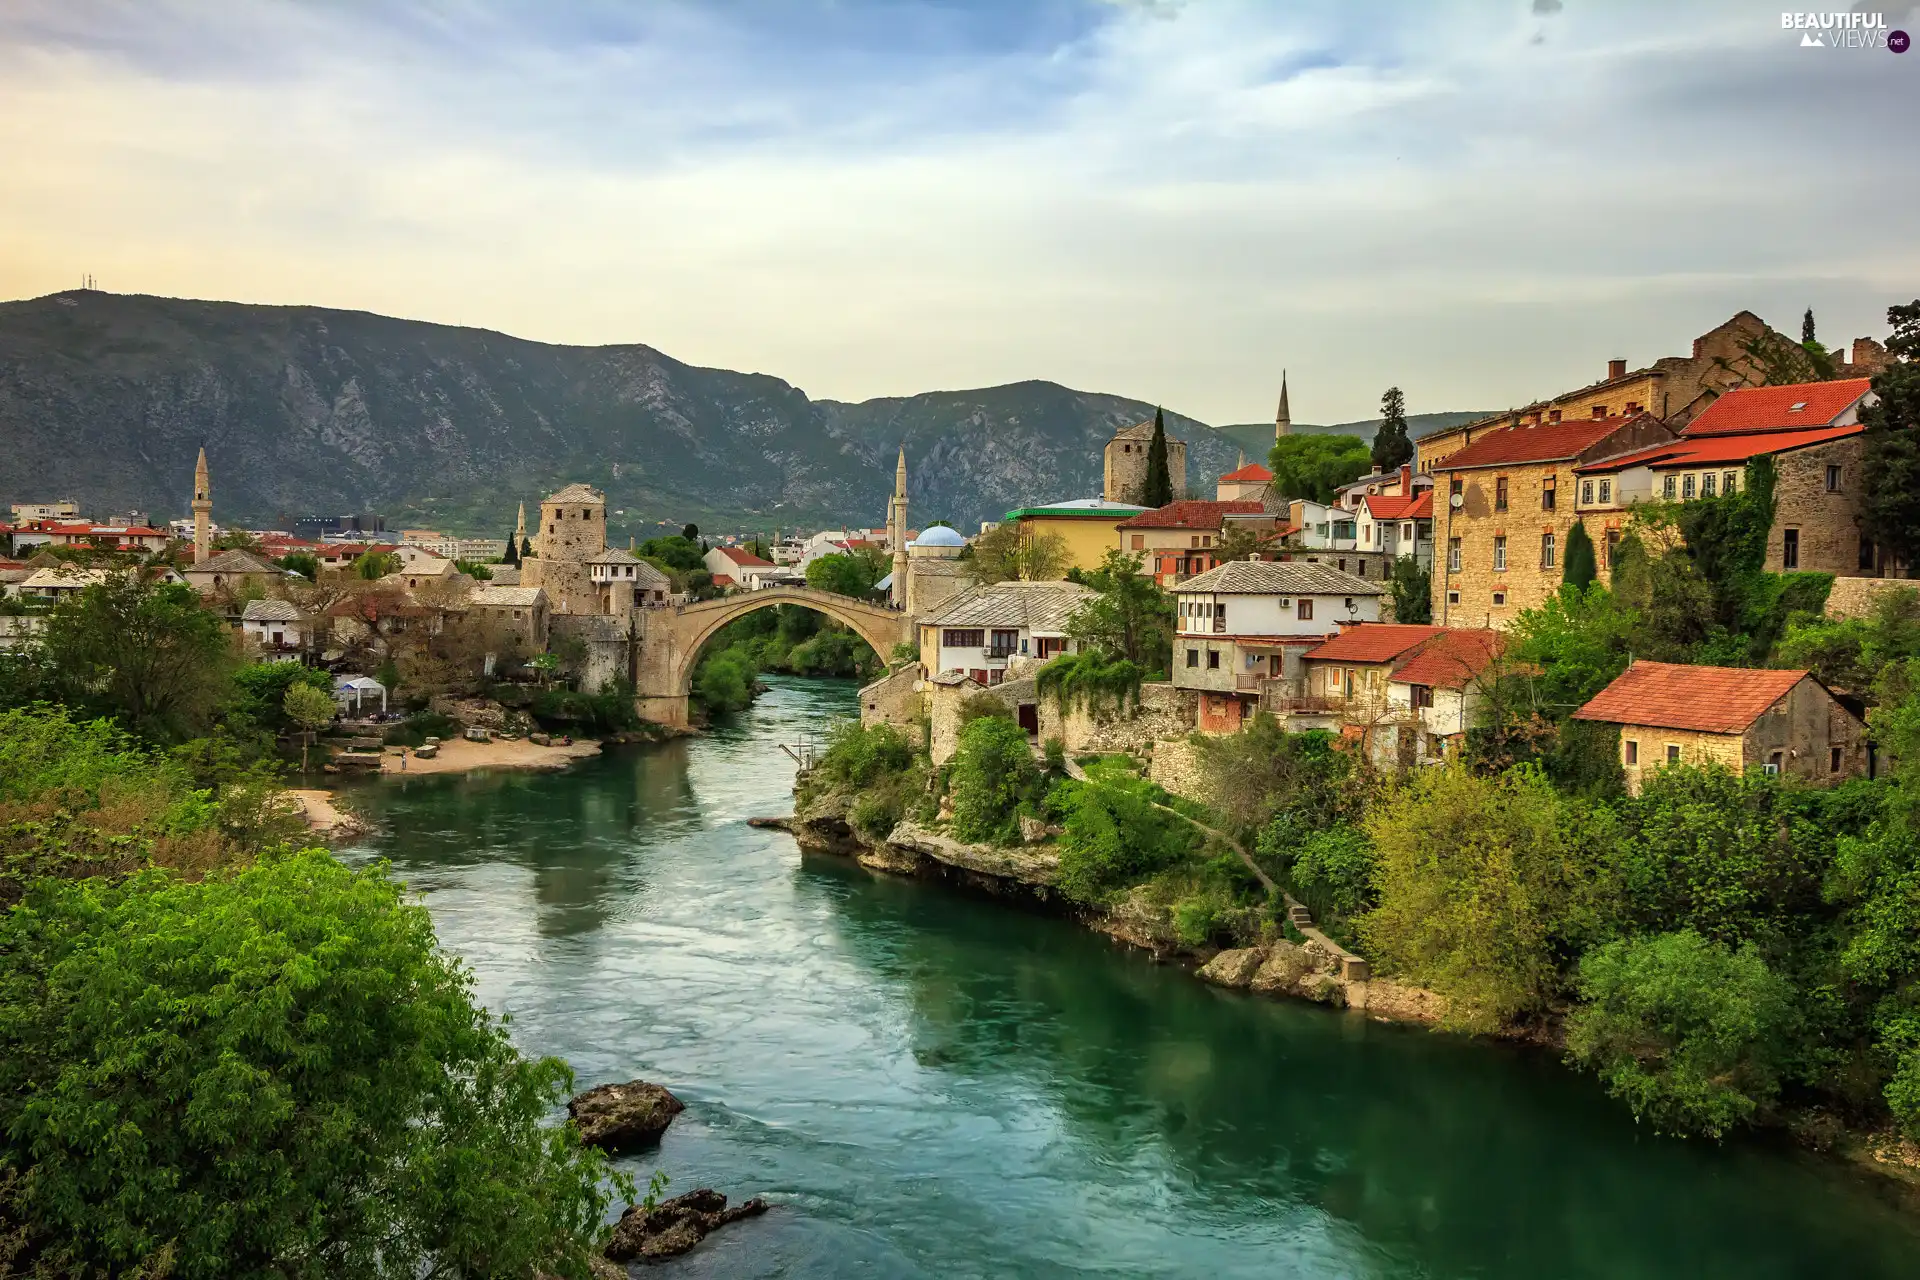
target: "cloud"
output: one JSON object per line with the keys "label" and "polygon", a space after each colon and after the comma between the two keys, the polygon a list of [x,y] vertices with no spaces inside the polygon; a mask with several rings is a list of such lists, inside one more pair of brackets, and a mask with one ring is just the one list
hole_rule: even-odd
{"label": "cloud", "polygon": [[1554,43],[1531,45],[1539,17],[1474,4],[1278,7],[1260,3],[859,3],[459,4],[14,0],[0,29],[0,295],[64,288],[90,269],[111,289],[360,307],[565,341],[644,341],[687,360],[779,374],[816,395],[849,398],[1045,377],[1165,403],[1213,422],[1264,418],[1285,363],[1301,419],[1360,418],[1398,381],[1416,410],[1499,406],[1595,376],[1604,358],[1667,355],[1742,306],[1788,320],[1812,304],[1827,335],[1877,330],[1888,298],[1920,293],[1920,255],[1907,224],[1920,178],[1881,157],[1920,83],[1901,59],[1807,55],[1746,6],[1591,6],[1553,14]]}

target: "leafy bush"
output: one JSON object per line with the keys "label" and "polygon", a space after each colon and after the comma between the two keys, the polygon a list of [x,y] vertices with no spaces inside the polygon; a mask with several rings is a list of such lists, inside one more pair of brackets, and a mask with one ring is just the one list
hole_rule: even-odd
{"label": "leafy bush", "polygon": [[1376,863],[1373,849],[1364,832],[1344,823],[1310,834],[1298,847],[1288,874],[1318,918],[1322,904],[1343,916],[1355,917],[1374,904],[1373,879]]}
{"label": "leafy bush", "polygon": [[843,719],[834,722],[828,730],[828,745],[816,762],[815,769],[820,777],[858,787],[869,787],[890,775],[907,772],[915,763],[915,752],[907,736],[895,726],[883,724],[864,726],[856,719]]}
{"label": "leafy bush", "polygon": [[615,1191],[633,1192],[568,1126],[543,1123],[573,1083],[564,1062],[520,1058],[499,1022],[472,1002],[469,975],[436,946],[428,917],[381,868],[352,872],[317,849],[192,884],[155,870],[121,882],[44,882],[0,923],[0,1141],[0,1168],[16,1174],[13,1199],[28,1263],[51,1273],[168,1274],[186,1279],[238,1275],[588,1274],[589,1251]]}
{"label": "leafy bush", "polygon": [[285,711],[286,694],[295,685],[309,687],[332,697],[332,679],[327,672],[295,662],[245,664],[233,672],[236,691],[231,710],[246,717],[251,724],[273,733],[283,732],[291,726]]}
{"label": "leafy bush", "polygon": [[1600,1074],[1611,1092],[1625,1100],[1637,1116],[1663,1131],[1719,1136],[1772,1103],[1777,1095],[1794,1016],[1792,987],[1768,967],[1751,943],[1735,949],[1687,930],[1655,936],[1618,940],[1587,954],[1579,965],[1578,984],[1584,1003],[1567,1020],[1567,1042],[1572,1058]]}
{"label": "leafy bush", "polygon": [[1191,858],[1201,839],[1195,827],[1153,806],[1151,784],[1139,779],[1116,779],[1085,783],[1062,780],[1048,793],[1047,808],[1062,820],[1058,886],[1072,900],[1097,904]]}
{"label": "leafy bush", "polygon": [[1043,696],[1051,695],[1064,715],[1076,702],[1083,702],[1091,713],[1098,714],[1110,703],[1116,711],[1124,711],[1129,703],[1137,701],[1144,671],[1142,667],[1123,657],[1112,657],[1098,648],[1089,648],[1055,658],[1039,669],[1035,675],[1037,692]]}
{"label": "leafy bush", "polygon": [[750,658],[741,649],[725,649],[702,658],[693,677],[692,694],[709,713],[743,710],[750,704],[756,682],[757,672]]}
{"label": "leafy bush", "polygon": [[1040,776],[1023,730],[1011,720],[993,716],[973,721],[962,730],[950,770],[950,787],[953,800],[953,832],[962,840],[1008,844],[1018,840],[1017,817],[1023,807],[1031,808],[1039,793]]}

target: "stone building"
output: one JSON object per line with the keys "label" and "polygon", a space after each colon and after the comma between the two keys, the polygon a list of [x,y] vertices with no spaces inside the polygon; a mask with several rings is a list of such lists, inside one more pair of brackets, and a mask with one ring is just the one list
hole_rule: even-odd
{"label": "stone building", "polygon": [[590,561],[606,550],[605,496],[582,483],[569,484],[540,503],[540,526],[534,540],[535,556],[522,564],[522,586],[543,588],[554,614],[591,614],[599,612],[598,593],[591,574]]}
{"label": "stone building", "polygon": [[966,540],[953,528],[935,524],[907,544],[907,558],[905,608],[907,613],[917,617],[937,609],[976,583],[968,561],[960,559],[967,546]]}
{"label": "stone building", "polygon": [[548,602],[542,587],[498,586],[490,584],[481,584],[465,599],[466,611],[470,619],[490,629],[493,636],[517,649],[521,657],[539,654],[547,648],[549,633]]}
{"label": "stone building", "polygon": [[1736,771],[1758,766],[1771,774],[1786,774],[1816,785],[1830,785],[1871,773],[1871,763],[1865,724],[1806,670],[1768,670],[1659,663],[1640,660],[1575,713],[1575,719],[1619,726],[1620,757],[1629,792],[1638,795],[1648,772],[1669,765],[1718,763]]}
{"label": "stone building", "polygon": [[1265,516],[1264,504],[1257,500],[1181,500],[1132,516],[1117,525],[1122,552],[1141,557],[1141,573],[1152,577],[1162,588],[1170,588],[1188,578],[1216,567],[1225,518],[1229,515]]}
{"label": "stone building", "polygon": [[[1149,451],[1153,433],[1153,422],[1149,420],[1117,430],[1104,449],[1103,496],[1107,502],[1140,505],[1144,500]],[[1168,433],[1166,440],[1168,471],[1173,499],[1178,500],[1186,497],[1186,445]]]}
{"label": "stone building", "polygon": [[1435,463],[1436,487],[1434,540],[1438,551],[1433,577],[1432,617],[1439,625],[1506,628],[1522,610],[1536,607],[1556,591],[1563,578],[1563,555],[1569,530],[1580,518],[1576,500],[1576,468],[1601,459],[1674,441],[1674,433],[1650,413],[1524,423],[1492,431]]}

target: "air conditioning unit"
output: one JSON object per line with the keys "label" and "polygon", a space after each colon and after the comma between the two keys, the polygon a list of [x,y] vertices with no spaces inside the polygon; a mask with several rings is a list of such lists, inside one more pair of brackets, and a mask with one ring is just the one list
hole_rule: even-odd
{"label": "air conditioning unit", "polygon": [[1769,776],[1778,775],[1780,771],[1780,766],[1772,762],[1768,762],[1763,765],[1763,773]]}

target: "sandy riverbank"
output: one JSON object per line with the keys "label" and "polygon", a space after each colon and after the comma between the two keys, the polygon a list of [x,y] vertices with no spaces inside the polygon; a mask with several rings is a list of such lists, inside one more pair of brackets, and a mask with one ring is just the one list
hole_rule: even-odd
{"label": "sandy riverbank", "polygon": [[499,740],[482,743],[459,739],[442,742],[434,759],[422,759],[409,750],[403,759],[399,748],[388,748],[383,754],[381,769],[382,774],[432,774],[462,772],[488,768],[549,769],[565,767],[577,760],[600,754],[601,746],[596,740],[577,740],[571,745],[540,746],[525,738],[514,740]]}
{"label": "sandy riverbank", "polygon": [[368,827],[357,815],[336,806],[332,792],[319,789],[290,789],[287,794],[300,805],[310,831],[317,835],[330,838],[343,838],[363,833]]}

